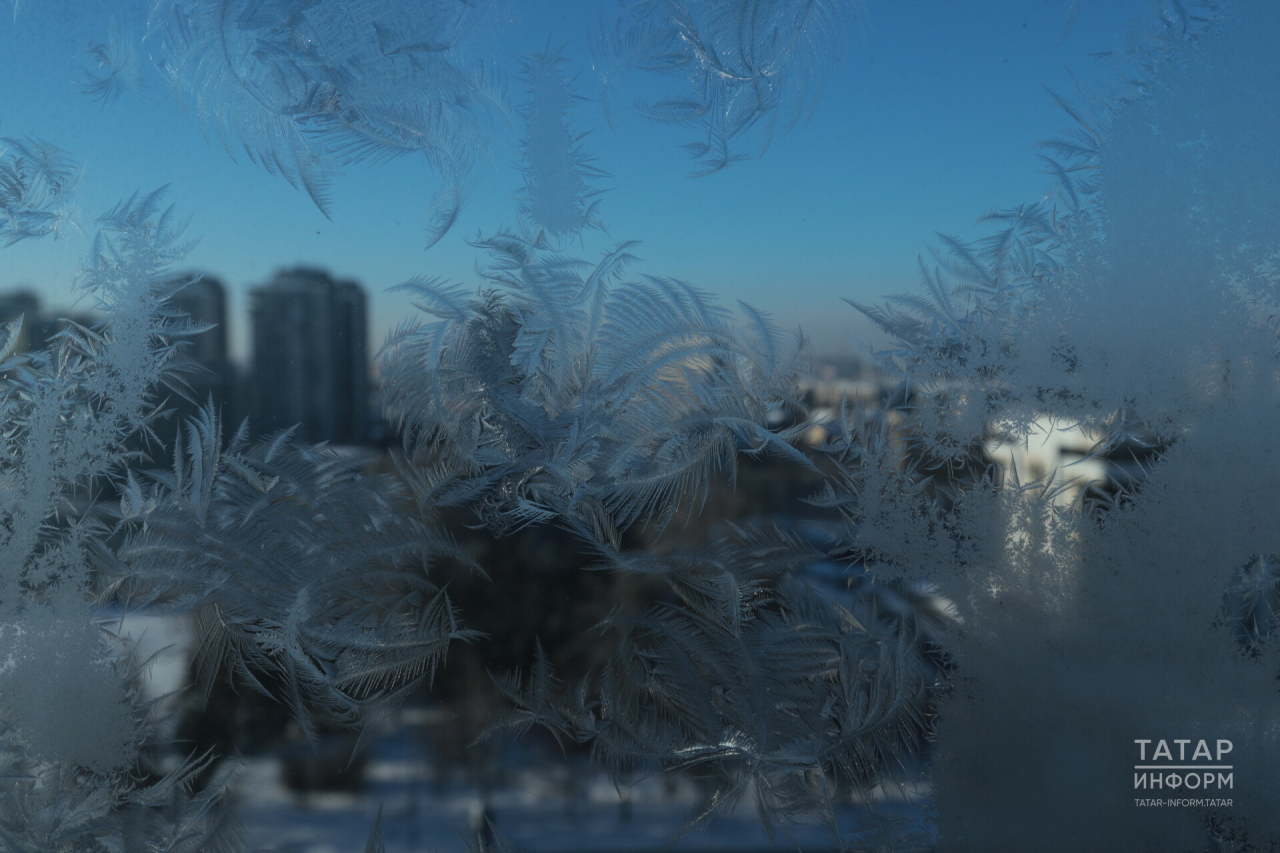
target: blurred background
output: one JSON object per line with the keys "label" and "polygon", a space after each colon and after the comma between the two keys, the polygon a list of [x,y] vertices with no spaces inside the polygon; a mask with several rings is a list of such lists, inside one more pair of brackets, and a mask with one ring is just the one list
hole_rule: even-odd
{"label": "blurred background", "polygon": [[[872,416],[885,407],[896,383],[876,370],[869,352],[886,343],[842,298],[866,301],[916,288],[918,256],[937,231],[966,239],[982,232],[976,218],[989,210],[1041,199],[1051,181],[1031,146],[1070,122],[1046,88],[1074,95],[1076,80],[1106,72],[1093,55],[1123,48],[1142,0],[867,1],[843,58],[812,114],[728,170],[693,179],[681,129],[654,125],[622,110],[611,128],[598,109],[589,34],[599,28],[606,4],[589,0],[511,0],[480,43],[497,66],[562,45],[580,98],[572,115],[608,191],[599,198],[604,230],[585,232],[567,252],[590,259],[623,240],[637,240],[643,271],[687,280],[729,302],[742,299],[811,337],[813,358],[801,394],[818,421],[807,441],[824,442],[822,423],[847,399]],[[377,353],[391,330],[416,313],[407,295],[387,289],[420,274],[475,285],[479,252],[469,241],[515,224],[519,128],[491,139],[458,222],[440,243],[423,253],[424,212],[438,180],[424,160],[408,157],[345,168],[334,180],[329,214],[187,116],[147,62],[137,90],[106,104],[84,97],[85,51],[114,27],[148,50],[146,1],[29,0],[0,22],[0,134],[50,140],[82,165],[77,210],[58,241],[21,242],[0,255],[0,322],[25,316],[23,348],[40,349],[67,319],[92,325],[93,306],[78,302],[73,286],[95,217],[132,192],[165,186],[194,239],[177,308],[211,329],[192,340],[192,400],[175,399],[165,441],[199,401],[212,400],[230,425],[247,418],[255,435],[297,425],[299,441],[327,443],[387,474],[399,439],[382,414]],[[195,627],[179,618],[132,616],[126,629],[157,655],[146,690],[163,699],[172,743],[157,755],[158,767],[205,749],[244,766],[234,791],[252,844],[271,850],[356,851],[378,813],[388,850],[449,850],[487,843],[491,825],[515,844],[545,851],[640,851],[666,846],[705,794],[696,775],[673,774],[617,791],[582,749],[541,736],[478,738],[506,709],[493,678],[527,666],[539,641],[570,684],[603,662],[607,652],[594,627],[616,607],[640,608],[666,593],[643,577],[585,571],[595,560],[568,535],[543,525],[497,540],[460,511],[442,523],[489,575],[447,577],[454,601],[488,642],[458,645],[433,685],[359,736],[320,720],[318,741],[308,742],[285,708],[224,680],[181,692],[194,683]],[[715,481],[703,509],[683,517],[663,535],[666,545],[712,541],[735,523],[779,527],[828,552],[840,549],[838,518],[805,502],[822,483],[785,459],[744,459],[735,482]],[[891,838],[897,850],[930,848],[928,789],[888,778],[869,795],[849,793],[835,805],[845,835],[869,850]],[[835,847],[825,827],[800,824],[790,837],[768,838],[750,808],[672,843],[672,849],[752,850]],[[871,583],[866,566],[817,562],[806,568],[808,579],[834,596],[877,601],[881,610],[947,608],[929,590]],[[1040,447],[1045,471],[1084,452],[1083,439]],[[1136,463],[1119,447],[1094,478],[1122,482]],[[648,548],[657,532],[639,528],[628,546]]]}

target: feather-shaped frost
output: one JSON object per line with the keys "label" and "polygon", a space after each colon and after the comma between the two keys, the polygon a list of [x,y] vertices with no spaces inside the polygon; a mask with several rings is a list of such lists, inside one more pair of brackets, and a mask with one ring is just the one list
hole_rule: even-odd
{"label": "feather-shaped frost", "polygon": [[431,582],[428,571],[434,561],[471,562],[459,549],[414,521],[391,483],[359,474],[362,463],[322,449],[293,448],[287,438],[251,446],[239,435],[223,448],[219,418],[209,407],[187,425],[170,471],[150,471],[145,512],[132,516],[122,501],[119,521],[133,532],[117,553],[119,574],[136,587],[134,596],[201,613],[204,680],[224,669],[235,680],[288,703],[305,727],[313,708],[323,708],[341,720],[356,724],[371,707],[392,701],[432,677],[452,641],[469,638],[444,590]]}
{"label": "feather-shaped frost", "polygon": [[542,240],[504,232],[477,244],[493,255],[485,276],[492,288],[464,300],[459,289],[421,280],[408,285],[432,319],[405,327],[392,337],[385,352],[384,388],[388,407],[406,432],[406,463],[423,506],[470,503],[500,529],[556,518],[592,538],[613,542],[619,530],[644,517],[670,518],[683,500],[699,501],[714,471],[731,467],[739,449],[796,453],[787,442],[797,434],[767,430],[768,412],[780,407],[799,411],[791,396],[802,341],[784,336],[756,313],[745,331],[703,293],[679,281],[651,278],[643,282],[622,280],[631,245],[623,243],[596,264],[555,254]]}
{"label": "feather-shaped frost", "polygon": [[141,95],[143,80],[131,35],[112,22],[106,43],[94,43],[85,51],[93,65],[84,69],[81,76],[81,91],[95,100],[110,104],[125,90]]}
{"label": "feather-shaped frost", "polygon": [[[80,283],[109,318],[92,329],[70,324],[45,351],[6,357],[0,367],[0,413],[7,427],[0,438],[0,628],[9,654],[0,675],[0,837],[6,850],[69,853],[81,850],[179,849],[236,850],[238,831],[220,807],[226,774],[195,795],[190,784],[205,762],[190,760],[151,784],[139,780],[140,745],[152,734],[151,707],[141,699],[139,680],[146,664],[125,653],[96,608],[94,567],[109,561],[111,529],[100,521],[97,493],[105,480],[118,480],[129,504],[135,504],[136,482],[125,473],[138,454],[127,442],[147,434],[157,412],[156,389],[166,379],[177,343],[191,328],[164,305],[174,288],[169,265],[182,256],[181,229],[157,192],[128,199],[103,217]],[[51,153],[30,145],[38,160]]]}
{"label": "feather-shaped frost", "polygon": [[521,213],[536,226],[557,237],[576,234],[589,225],[599,227],[595,202],[589,199],[603,190],[591,187],[590,180],[607,176],[592,164],[592,157],[583,150],[582,137],[572,129],[571,106],[578,97],[572,92],[572,81],[566,77],[563,68],[567,61],[560,53],[530,56],[525,60],[523,75],[527,85],[527,98],[522,111],[525,124],[525,135],[521,143],[525,184],[519,200]]}
{"label": "feather-shaped frost", "polygon": [[98,779],[50,765],[37,768],[13,762],[9,752],[0,752],[0,767],[5,772],[4,798],[0,800],[0,834],[7,850],[17,853],[76,853],[88,849],[113,850],[204,851],[211,853],[235,853],[244,849],[241,830],[224,800],[234,765],[217,770],[198,793],[192,790],[196,776],[208,767],[207,759],[189,759],[154,783],[113,791]]}
{"label": "feather-shaped frost", "polygon": [[73,197],[80,174],[80,168],[64,151],[42,140],[8,138],[0,140],[0,239],[8,246],[25,239],[60,235],[63,228],[71,222]]}
{"label": "feather-shaped frost", "polygon": [[[907,447],[896,467],[880,445],[837,461],[846,472],[821,497],[849,511],[854,547],[865,559],[936,577],[964,614],[964,631],[951,637],[960,682],[940,714],[938,759],[932,772],[941,848],[1071,850],[1086,846],[1273,845],[1280,841],[1280,824],[1266,804],[1277,795],[1269,772],[1234,776],[1237,825],[1227,842],[1217,822],[1189,813],[1152,824],[1133,811],[1110,811],[1082,767],[1064,773],[1062,755],[1104,754],[1119,726],[1154,731],[1213,725],[1235,743],[1248,743],[1258,768],[1274,766],[1275,581],[1273,508],[1279,470],[1268,432],[1280,408],[1272,302],[1280,178],[1274,158],[1256,144],[1278,121],[1273,52],[1280,22],[1274,5],[1247,0],[1230,4],[1161,2],[1112,99],[1098,108],[1086,98],[1058,100],[1076,126],[1068,136],[1051,143],[1053,182],[1043,201],[989,217],[1001,231],[974,245],[945,238],[920,290],[867,312],[902,344],[894,363],[906,380],[880,434]],[[1054,481],[1082,463],[1110,466],[1102,497],[1061,502]],[[1047,445],[1030,465],[998,459],[999,445],[1034,446]],[[914,432],[923,450],[955,449],[946,467],[910,450]],[[1152,702],[1155,694],[1180,697],[1177,702]]]}
{"label": "feather-shaped frost", "polygon": [[541,655],[526,686],[511,678],[499,683],[514,708],[498,727],[522,730],[536,723],[559,737],[587,743],[618,784],[654,772],[691,771],[709,783],[709,791],[680,833],[732,812],[749,793],[769,833],[799,816],[817,814],[832,822],[831,800],[839,786],[869,787],[919,754],[931,729],[929,689],[933,678],[916,642],[921,628],[912,612],[879,613],[867,598],[856,614],[822,596],[795,575],[806,563],[822,556],[795,539],[775,532],[751,534],[671,556],[619,554],[611,569],[665,575],[675,599],[629,619],[615,617],[606,624],[622,633],[619,644],[602,671],[573,693],[564,690]]}
{"label": "feather-shaped frost", "polygon": [[241,147],[252,160],[307,192],[323,212],[329,210],[328,184],[335,171],[344,165],[422,153],[443,183],[428,211],[428,245],[434,244],[452,224],[464,197],[467,174],[495,119],[505,116],[503,83],[482,65],[465,59],[459,47],[486,4],[461,0],[410,3],[375,0],[163,0],[153,13],[153,28],[163,36],[163,73],[208,131],[215,132],[230,151]]}
{"label": "feather-shaped frost", "polygon": [[67,492],[97,476],[118,475],[129,457],[122,445],[129,436],[145,431],[156,410],[153,396],[156,383],[162,381],[184,327],[163,310],[164,298],[171,289],[167,268],[183,251],[171,213],[159,207],[159,192],[131,199],[104,216],[81,285],[113,315],[113,323],[89,329],[73,325],[57,337],[52,349],[8,362],[5,381],[0,384],[0,410],[7,425],[0,457],[0,475],[7,487],[0,491],[0,604],[14,608],[26,594],[53,585],[77,588],[84,580],[83,556],[94,535],[91,527],[72,524],[63,537],[43,528],[55,517]]}
{"label": "feather-shaped frost", "polygon": [[862,8],[856,0],[776,0],[769,2],[739,2],[735,0],[627,0],[612,21],[606,21],[597,43],[597,62],[604,90],[603,101],[607,114],[632,70],[661,74],[675,79],[681,90],[652,103],[637,103],[638,113],[654,121],[698,127],[699,138],[685,147],[700,164],[694,175],[710,174],[748,156],[733,149],[752,136],[756,150],[763,153],[776,129],[789,127],[813,110],[829,77],[843,56],[846,39]]}

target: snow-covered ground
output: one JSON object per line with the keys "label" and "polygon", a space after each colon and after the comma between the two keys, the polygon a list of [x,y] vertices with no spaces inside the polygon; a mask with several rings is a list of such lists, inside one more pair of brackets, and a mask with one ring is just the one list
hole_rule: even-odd
{"label": "snow-covered ground", "polygon": [[[409,707],[371,741],[359,791],[298,793],[284,784],[284,757],[276,754],[245,758],[233,784],[233,797],[251,849],[283,853],[361,853],[378,812],[387,853],[462,853],[486,816],[511,845],[531,853],[639,853],[643,851],[825,851],[839,848],[829,828],[816,823],[792,826],[769,839],[748,800],[732,816],[716,820],[671,842],[698,805],[700,790],[687,778],[642,780],[620,794],[602,772],[563,762],[541,763],[527,755],[501,759],[503,783],[495,783],[484,803],[475,785],[432,765],[425,745],[441,721],[441,712]],[[898,853],[933,849],[928,787],[878,792],[864,803],[836,806],[841,834],[849,850],[891,849]],[[117,627],[133,640],[142,659],[153,655],[143,692],[151,699],[183,687],[195,644],[192,627],[186,618],[133,613]],[[300,743],[291,752],[309,749]]]}
{"label": "snow-covered ground", "polygon": [[[473,839],[484,808],[474,788],[458,784],[435,786],[422,763],[391,757],[398,749],[397,737],[374,744],[375,757],[366,767],[366,785],[360,793],[297,794],[284,787],[278,759],[252,759],[244,765],[236,787],[240,814],[253,849],[306,853],[358,853],[363,850],[370,826],[381,808],[383,837],[388,851],[465,851],[467,839]],[[667,846],[695,806],[697,793],[688,782],[671,788],[651,779],[628,790],[625,801],[602,774],[593,776],[567,795],[562,776],[528,770],[517,774],[519,783],[492,791],[488,799],[488,816],[500,833],[516,847],[539,853],[603,851],[713,850],[726,851],[820,851],[838,848],[829,830],[815,823],[793,827],[770,840],[748,804],[731,817],[717,820]],[[885,796],[868,805],[837,808],[843,836],[861,849],[875,849],[887,832],[906,842],[911,835],[930,841],[925,792],[916,797]],[[893,847],[897,850],[928,849],[927,844]]]}

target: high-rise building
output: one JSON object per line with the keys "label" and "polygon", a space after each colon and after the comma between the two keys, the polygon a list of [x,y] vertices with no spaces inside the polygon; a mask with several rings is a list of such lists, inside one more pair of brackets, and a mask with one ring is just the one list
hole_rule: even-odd
{"label": "high-rise building", "polygon": [[[22,321],[15,347],[17,352],[34,352],[46,349],[55,336],[66,328],[69,322],[78,324],[87,328],[94,326],[98,319],[86,312],[66,313],[59,316],[46,314],[42,308],[40,297],[30,290],[20,289],[0,293],[0,326],[22,317]],[[0,334],[0,341],[5,340]]]}
{"label": "high-rise building", "polygon": [[228,334],[226,323],[226,288],[218,278],[205,274],[193,274],[182,279],[188,282],[168,299],[171,308],[189,317],[193,323],[211,328],[187,339],[186,355],[192,360],[210,368],[220,367],[226,363]]}
{"label": "high-rise building", "polygon": [[207,275],[184,276],[183,281],[190,281],[169,298],[169,306],[175,311],[185,315],[196,325],[209,328],[186,339],[182,349],[182,360],[196,365],[199,369],[184,373],[183,378],[190,389],[194,402],[201,406],[210,398],[226,419],[233,422],[240,413],[226,410],[233,404],[233,373],[228,359],[227,300],[225,287],[218,278]]}
{"label": "high-rise building", "polygon": [[49,331],[49,324],[42,315],[39,297],[29,290],[18,290],[0,294],[0,325],[7,324],[21,317],[22,323],[15,346],[16,351],[40,350],[46,348]]}
{"label": "high-rise building", "polygon": [[310,442],[328,441],[339,444],[360,444],[367,439],[369,392],[366,299],[362,286],[352,280],[337,281],[326,271],[306,266],[279,271],[271,282],[251,291],[253,414],[253,432],[265,435],[297,424],[299,440]]}

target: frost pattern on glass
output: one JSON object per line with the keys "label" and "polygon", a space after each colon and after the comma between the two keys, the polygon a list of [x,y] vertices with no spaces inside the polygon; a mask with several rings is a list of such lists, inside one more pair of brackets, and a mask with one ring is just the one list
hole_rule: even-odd
{"label": "frost pattern on glass", "polygon": [[672,601],[607,625],[622,631],[618,645],[597,679],[571,693],[557,681],[541,651],[526,685],[515,676],[501,683],[514,708],[498,727],[523,731],[540,724],[558,737],[589,743],[618,785],[655,772],[691,771],[710,783],[710,791],[677,835],[734,811],[749,794],[770,837],[798,817],[819,815],[839,839],[831,804],[839,789],[867,790],[881,782],[886,771],[905,767],[921,754],[932,728],[930,709],[929,620],[918,620],[914,607],[883,613],[871,596],[857,598],[853,610],[842,607],[801,578],[805,564],[824,555],[795,537],[764,530],[663,557],[648,553],[619,555],[608,569],[665,576],[673,595]]}
{"label": "frost pattern on glass", "polygon": [[647,276],[639,282],[623,279],[633,245],[624,242],[595,264],[553,253],[543,238],[502,232],[477,244],[493,257],[483,274],[491,288],[474,294],[436,279],[418,279],[405,285],[432,321],[408,324],[391,337],[384,367],[385,403],[406,433],[407,467],[423,506],[471,504],[499,531],[557,518],[594,539],[615,543],[619,530],[646,516],[669,519],[685,499],[698,503],[711,472],[732,465],[740,443],[754,452],[770,451],[805,460],[788,442],[799,430],[773,432],[766,425],[769,411],[795,411],[792,395],[803,341],[780,332],[765,315],[743,305],[746,324],[735,325],[729,312],[683,281]]}
{"label": "frost pattern on glass", "polygon": [[141,96],[143,90],[142,70],[139,65],[132,36],[113,22],[105,42],[91,44],[86,53],[91,64],[82,69],[80,83],[81,91],[95,100],[110,104],[125,90]]}
{"label": "frost pattern on glass", "polygon": [[123,490],[118,515],[131,534],[117,551],[117,576],[135,586],[133,600],[166,609],[197,612],[202,643],[198,657],[201,683],[206,687],[222,676],[286,703],[307,732],[314,710],[352,726],[432,678],[451,641],[469,639],[446,592],[430,580],[429,569],[439,560],[471,565],[467,555],[396,506],[407,501],[391,480],[360,475],[363,463],[323,449],[292,446],[288,432],[251,446],[245,423],[225,446],[219,419],[210,406],[187,425],[170,471],[148,471],[145,482],[131,476]]}
{"label": "frost pattern on glass", "polygon": [[467,0],[409,3],[380,0],[163,0],[153,12],[152,25],[163,40],[162,71],[207,129],[215,131],[229,151],[242,147],[250,159],[306,191],[323,212],[329,211],[328,184],[336,169],[348,164],[389,159],[413,153],[423,154],[442,182],[427,206],[427,248],[434,244],[451,228],[463,203],[474,159],[495,119],[506,115],[502,78],[464,53],[465,38],[488,4]]}
{"label": "frost pattern on glass", "polygon": [[[958,604],[965,630],[949,643],[964,687],[941,710],[935,783],[941,851],[1110,848],[1181,849],[1191,843],[1273,846],[1280,838],[1273,767],[1280,754],[1274,711],[1274,675],[1280,662],[1270,631],[1276,532],[1270,513],[1279,470],[1268,435],[1279,414],[1274,261],[1280,214],[1280,171],[1264,144],[1280,127],[1275,91],[1280,79],[1270,46],[1280,34],[1280,17],[1269,3],[1160,4],[1136,53],[1123,59],[1125,82],[1106,95],[1059,100],[1077,126],[1072,135],[1047,144],[1053,189],[1047,202],[998,214],[1006,229],[976,247],[945,239],[922,292],[865,311],[901,343],[892,358],[905,379],[896,406],[915,463],[908,477],[883,465],[875,453],[850,453],[846,489],[833,485],[827,498],[849,500],[861,550],[889,569],[932,575]],[[1229,738],[1236,754],[1232,809],[1138,809],[1127,796],[1140,737]],[[1082,459],[1054,458],[1043,471],[1018,467],[1047,431],[1074,433]],[[1016,452],[996,457],[982,450],[1000,444]]]}
{"label": "frost pattern on glass", "polygon": [[[500,681],[512,707],[502,725],[519,733],[535,725],[591,746],[620,785],[640,774],[690,768],[712,782],[690,828],[731,810],[750,794],[770,831],[805,813],[832,818],[831,797],[912,769],[936,734],[935,785],[941,851],[1275,846],[1280,840],[1275,636],[1279,537],[1272,510],[1280,462],[1270,431],[1279,418],[1280,167],[1269,144],[1280,127],[1280,12],[1263,0],[1191,4],[1159,3],[1112,91],[1057,98],[1075,129],[1042,145],[1050,188],[1042,201],[988,214],[998,231],[973,245],[940,234],[920,291],[861,309],[899,342],[885,362],[903,381],[875,413],[841,404],[813,461],[790,444],[809,426],[794,395],[804,347],[746,305],[740,321],[695,288],[670,278],[627,278],[633,244],[620,244],[595,263],[559,255],[545,234],[571,234],[590,218],[577,143],[565,116],[570,94],[554,56],[530,67],[527,215],[544,230],[477,240],[491,258],[478,293],[427,278],[408,283],[426,317],[402,326],[386,350],[386,402],[406,435],[399,464],[413,497],[326,450],[292,446],[288,432],[255,444],[244,427],[226,443],[212,407],[186,425],[169,471],[143,471],[125,441],[150,434],[157,382],[182,388],[170,365],[178,340],[199,330],[165,308],[181,234],[156,194],[132,198],[104,217],[83,279],[111,319],[91,329],[70,325],[46,352],[14,355],[15,323],[0,358],[0,631],[0,827],[13,850],[238,849],[239,840],[218,804],[230,767],[198,796],[189,787],[208,759],[196,757],[151,785],[133,775],[150,725],[136,686],[139,671],[96,607],[91,567],[126,599],[202,615],[205,679],[223,674],[288,703],[305,727],[316,708],[356,725],[431,677],[452,642],[475,640],[432,575],[442,561],[470,562],[431,526],[436,509],[467,504],[498,534],[529,524],[560,523],[597,552],[601,570],[660,576],[669,595],[642,613],[617,613],[600,627],[616,642],[607,663],[574,688],[560,683],[540,649],[530,673]],[[167,0],[155,12],[173,82],[222,136],[324,202],[324,176],[341,164],[421,150],[446,179],[431,216],[434,240],[456,219],[472,154],[501,102],[483,70],[460,59],[460,40],[484,4]],[[811,106],[855,7],[838,3],[626,2],[608,31],[607,85],[636,68],[675,75],[688,91],[641,107],[651,117],[700,128],[691,152],[710,173],[742,157],[730,146]],[[699,506],[711,476],[745,452],[775,452],[826,477],[812,503],[842,512],[848,539],[829,554],[780,531],[740,530],[704,546],[637,553],[622,547],[627,529]],[[1230,738],[1239,757],[1232,815],[1196,809],[1135,810],[1124,796],[1133,736]],[[49,144],[8,140],[0,164],[6,242],[58,233],[77,170]],[[870,567],[840,604],[802,578],[824,556]],[[859,843],[909,844],[911,832],[888,821],[853,838]],[[70,499],[105,479],[120,496],[113,506]],[[1035,446],[1066,447],[1082,457],[1033,461]]]}
{"label": "frost pattern on glass", "polygon": [[80,174],[80,168],[65,151],[43,140],[6,138],[0,140],[0,238],[7,247],[25,239],[59,235],[72,222],[74,193]]}
{"label": "frost pattern on glass", "polygon": [[567,60],[557,53],[532,55],[523,62],[523,76],[527,86],[527,98],[522,110],[526,133],[521,143],[525,183],[518,200],[520,211],[525,218],[554,237],[572,236],[587,227],[601,228],[601,224],[596,210],[598,202],[590,199],[603,190],[591,187],[591,180],[608,176],[593,165],[594,158],[585,151],[582,142],[585,135],[573,131],[571,106],[581,98],[573,92],[573,80],[566,77],[564,70]]}
{"label": "frost pattern on glass", "polygon": [[6,427],[0,441],[0,629],[7,651],[0,670],[0,822],[6,849],[34,852],[94,849],[168,849],[179,840],[209,850],[234,850],[236,831],[219,806],[227,775],[215,776],[200,795],[191,794],[191,780],[206,764],[195,758],[147,783],[133,775],[142,758],[138,749],[153,729],[137,683],[147,662],[132,657],[98,606],[93,568],[109,561],[112,526],[93,497],[96,486],[122,478],[135,455],[125,442],[147,432],[156,414],[156,384],[173,379],[170,363],[176,346],[196,328],[163,307],[176,287],[168,265],[183,255],[180,230],[156,193],[129,199],[103,217],[81,283],[112,319],[91,329],[69,324],[44,352],[13,354],[21,320],[9,325],[0,381],[0,411]]}
{"label": "frost pattern on glass", "polygon": [[695,175],[708,175],[753,155],[737,149],[746,145],[761,154],[779,129],[787,129],[815,109],[827,80],[843,56],[850,28],[860,15],[861,3],[851,0],[626,0],[612,20],[606,21],[596,42],[597,66],[603,88],[602,103],[608,115],[621,95],[628,75],[637,70],[663,75],[676,80],[676,90],[654,102],[636,101],[635,111],[652,121],[695,128],[699,138],[684,146],[698,163]]}

